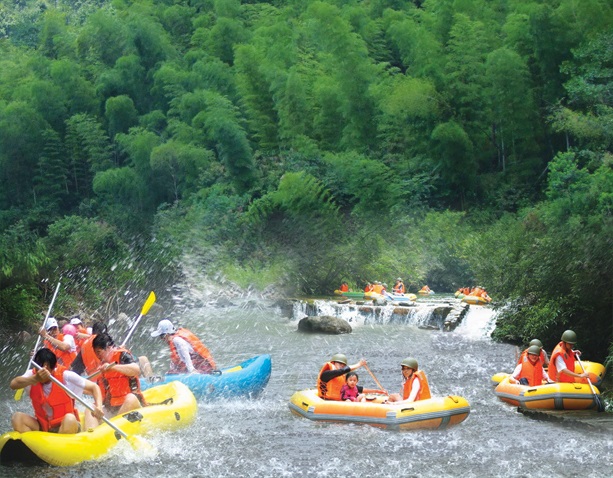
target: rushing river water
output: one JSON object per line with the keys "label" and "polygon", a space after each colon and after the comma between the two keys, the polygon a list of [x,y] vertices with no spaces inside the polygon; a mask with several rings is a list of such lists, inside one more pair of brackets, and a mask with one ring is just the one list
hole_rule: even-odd
{"label": "rushing river water", "polygon": [[[334,336],[308,335],[297,332],[297,320],[283,317],[278,309],[247,301],[225,308],[203,307],[193,309],[180,318],[181,324],[198,334],[209,347],[219,366],[230,366],[256,354],[272,354],[272,376],[263,396],[254,400],[241,399],[199,404],[198,421],[188,430],[155,436],[149,439],[160,450],[154,459],[139,457],[124,440],[107,459],[70,468],[36,467],[1,467],[0,477],[212,477],[481,477],[485,476],[524,477],[610,477],[613,469],[613,437],[607,433],[556,423],[531,420],[494,396],[490,378],[495,372],[511,370],[515,357],[515,347],[491,342],[489,335],[492,313],[488,308],[471,307],[462,324],[453,332],[426,330],[407,324],[356,324],[352,334]],[[352,364],[363,356],[379,380],[389,391],[400,389],[400,361],[407,356],[415,356],[427,374],[434,395],[454,394],[464,396],[471,404],[471,413],[466,421],[451,429],[438,431],[393,432],[362,425],[318,423],[290,414],[287,401],[295,390],[313,387],[321,365],[337,352],[345,353]],[[8,346],[2,352],[0,410],[3,420],[2,431],[10,429],[10,414],[16,410],[31,411],[29,400],[15,401],[7,383],[11,377],[23,372],[25,348]],[[152,317],[145,317],[131,343],[134,353],[148,355],[159,372],[164,371],[169,355],[160,341],[147,337],[158,321]],[[359,368],[360,384],[377,388],[367,372]]]}

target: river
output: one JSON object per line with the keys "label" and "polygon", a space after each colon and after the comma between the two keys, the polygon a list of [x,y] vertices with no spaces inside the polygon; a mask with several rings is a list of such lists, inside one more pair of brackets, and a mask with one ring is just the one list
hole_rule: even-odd
{"label": "river", "polygon": [[[186,431],[155,436],[149,439],[159,450],[156,459],[139,457],[124,440],[107,459],[70,468],[36,467],[0,467],[0,477],[180,477],[452,477],[609,477],[613,468],[613,437],[608,433],[556,423],[531,420],[496,398],[489,379],[495,372],[511,370],[515,357],[515,347],[491,342],[492,310],[473,306],[454,332],[422,329],[410,324],[357,322],[352,334],[332,336],[308,335],[297,332],[297,320],[284,317],[280,310],[260,302],[244,300],[224,309],[206,305],[190,309],[172,318],[199,335],[209,347],[220,367],[230,366],[256,354],[272,354],[272,377],[263,395],[255,400],[240,399],[199,404],[198,421]],[[471,404],[471,414],[465,422],[449,430],[404,432],[387,431],[363,425],[317,423],[292,415],[288,408],[288,399],[295,390],[313,387],[320,366],[337,351],[346,354],[352,364],[362,357],[366,358],[372,371],[386,388],[396,391],[400,386],[400,361],[407,356],[415,356],[427,374],[434,395],[454,394],[464,396]],[[8,344],[2,352],[0,405],[3,431],[10,429],[10,414],[17,410],[30,411],[29,400],[15,401],[7,383],[11,377],[23,372],[25,347]],[[152,315],[144,318],[131,343],[134,353],[149,355],[157,371],[163,371],[168,359],[162,343],[148,336],[158,320]],[[362,386],[377,388],[367,372],[358,369]]]}

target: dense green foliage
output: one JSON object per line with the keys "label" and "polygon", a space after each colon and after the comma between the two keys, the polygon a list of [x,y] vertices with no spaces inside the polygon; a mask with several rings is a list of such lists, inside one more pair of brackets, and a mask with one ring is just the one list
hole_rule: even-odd
{"label": "dense green foliage", "polygon": [[537,336],[550,348],[565,327],[577,330],[583,347],[602,360],[611,344],[613,304],[613,72],[613,8],[609,0],[324,0],[54,0],[24,0],[0,5],[0,322],[10,325],[29,320],[54,281],[67,279],[69,292],[58,304],[59,310],[85,306],[110,314],[127,291],[156,288],[178,279],[187,260],[211,276],[262,288],[270,285],[289,293],[329,293],[343,280],[360,289],[367,280],[388,280],[401,275],[413,291],[427,282],[433,289],[450,291],[480,282],[504,308],[496,336],[521,343]]}

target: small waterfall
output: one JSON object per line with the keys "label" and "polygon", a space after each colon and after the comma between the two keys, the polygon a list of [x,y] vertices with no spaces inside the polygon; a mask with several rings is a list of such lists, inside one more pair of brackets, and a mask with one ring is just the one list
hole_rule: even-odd
{"label": "small waterfall", "polygon": [[425,328],[442,329],[446,318],[451,314],[458,315],[463,314],[466,306],[462,305],[440,302],[419,303],[410,305],[376,305],[369,303],[340,303],[336,301],[319,299],[312,300],[302,300],[293,302],[293,320],[299,320],[308,316],[331,316],[343,319],[353,326],[358,326],[366,324],[399,324],[410,325]]}
{"label": "small waterfall", "polygon": [[496,325],[496,311],[490,307],[476,306],[470,306],[463,320],[455,330],[458,333],[466,337],[476,339],[489,338],[494,330]]}

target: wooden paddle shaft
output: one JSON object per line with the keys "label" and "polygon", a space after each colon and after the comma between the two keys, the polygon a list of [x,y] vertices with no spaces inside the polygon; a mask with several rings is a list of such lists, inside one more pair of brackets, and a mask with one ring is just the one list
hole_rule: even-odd
{"label": "wooden paddle shaft", "polygon": [[367,365],[364,365],[364,367],[368,372],[371,376],[381,391],[382,391],[386,390],[384,388],[373,373],[372,372]]}

